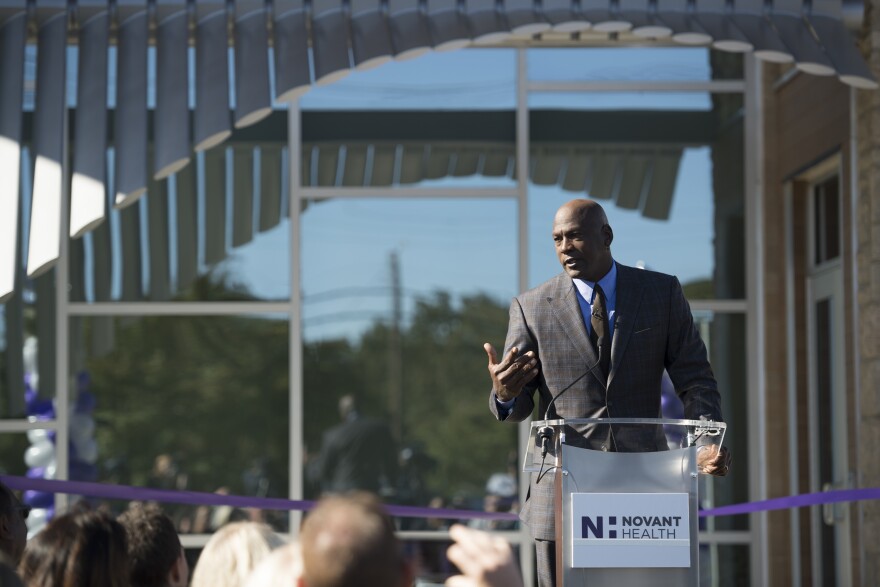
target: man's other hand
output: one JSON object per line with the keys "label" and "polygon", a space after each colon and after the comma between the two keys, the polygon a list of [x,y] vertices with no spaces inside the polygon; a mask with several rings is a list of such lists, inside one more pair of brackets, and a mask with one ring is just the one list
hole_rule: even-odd
{"label": "man's other hand", "polygon": [[697,455],[697,464],[699,472],[715,476],[726,476],[729,472],[731,461],[731,456],[729,451],[726,446],[719,447],[716,445],[706,445],[698,448]]}
{"label": "man's other hand", "polygon": [[512,347],[505,357],[499,363],[494,347],[489,343],[484,343],[484,349],[488,356],[488,369],[492,380],[493,390],[500,401],[508,401],[517,397],[521,392],[524,386],[532,380],[538,373],[538,361],[534,353],[530,351],[518,356],[518,351],[517,347]]}
{"label": "man's other hand", "polygon": [[450,577],[444,584],[448,587],[521,587],[523,583],[510,546],[506,540],[494,535],[457,524],[450,527],[450,536],[454,542],[447,552],[448,558],[463,574]]}

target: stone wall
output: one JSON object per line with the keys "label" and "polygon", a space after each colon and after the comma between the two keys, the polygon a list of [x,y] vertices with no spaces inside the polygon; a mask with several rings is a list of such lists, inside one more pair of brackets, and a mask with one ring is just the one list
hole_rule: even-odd
{"label": "stone wall", "polygon": [[[857,119],[858,182],[857,203],[857,241],[859,353],[860,392],[858,457],[859,463],[857,483],[859,487],[880,487],[880,412],[880,91],[858,91],[856,99]],[[859,504],[861,531],[858,547],[863,555],[861,585],[880,585],[880,501],[867,501]],[[868,59],[875,77],[880,77],[880,0],[866,0],[864,25],[861,37],[861,48]]]}

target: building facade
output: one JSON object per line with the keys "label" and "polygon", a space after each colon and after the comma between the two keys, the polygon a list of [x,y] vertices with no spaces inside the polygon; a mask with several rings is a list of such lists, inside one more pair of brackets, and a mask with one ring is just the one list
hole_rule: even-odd
{"label": "building facade", "polygon": [[[873,10],[834,3],[697,3],[445,2],[160,2],[8,5],[0,32],[0,133],[6,166],[0,180],[0,294],[3,304],[0,452],[4,472],[167,488],[303,499],[321,494],[339,399],[354,394],[362,413],[386,424],[398,460],[375,479],[388,504],[514,511],[523,495],[498,479],[518,480],[527,428],[497,425],[487,411],[483,342],[503,343],[509,298],[558,272],[548,234],[553,212],[564,200],[585,195],[603,201],[615,231],[616,260],[676,274],[683,284],[721,387],[735,470],[729,478],[702,480],[702,508],[877,485],[874,317],[877,313],[875,175],[878,52]],[[705,585],[872,585],[878,581],[875,501],[864,501],[704,519],[700,562]],[[443,581],[444,520],[402,519],[399,525],[427,580]],[[198,549],[213,529],[243,512],[168,505],[188,547]],[[529,539],[522,527],[493,525],[517,545],[527,579],[534,568]],[[296,533],[297,514],[261,513],[279,531]],[[69,504],[61,497],[39,505],[46,515]]]}

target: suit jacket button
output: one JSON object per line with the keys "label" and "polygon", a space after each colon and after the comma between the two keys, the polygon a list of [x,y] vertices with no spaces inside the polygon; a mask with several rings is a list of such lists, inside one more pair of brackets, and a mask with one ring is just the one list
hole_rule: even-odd
{"label": "suit jacket button", "polygon": [[602,451],[607,452],[608,449],[606,445],[602,445],[601,448]]}

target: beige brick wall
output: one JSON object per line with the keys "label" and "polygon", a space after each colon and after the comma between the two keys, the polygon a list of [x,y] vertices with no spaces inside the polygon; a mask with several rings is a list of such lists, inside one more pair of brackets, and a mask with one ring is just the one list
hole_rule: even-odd
{"label": "beige brick wall", "polygon": [[[858,241],[857,265],[858,271],[859,340],[860,398],[859,413],[860,435],[858,446],[859,469],[857,482],[860,487],[880,487],[880,408],[880,91],[859,91],[856,98],[857,110],[858,191],[857,196],[858,216],[856,229]],[[862,585],[880,585],[880,502],[860,503],[862,533],[860,543],[856,543],[864,555]],[[880,80],[880,0],[867,0],[866,5],[865,24],[861,40],[863,53],[867,55],[875,76]]]}

